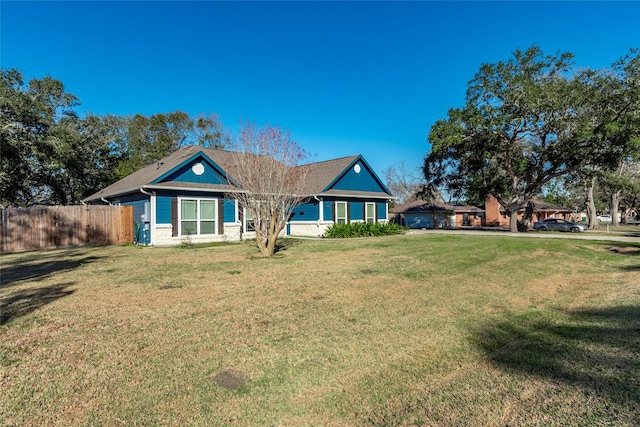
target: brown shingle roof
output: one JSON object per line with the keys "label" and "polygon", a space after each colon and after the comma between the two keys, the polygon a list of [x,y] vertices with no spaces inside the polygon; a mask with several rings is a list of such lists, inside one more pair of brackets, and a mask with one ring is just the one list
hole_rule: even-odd
{"label": "brown shingle roof", "polygon": [[461,212],[478,213],[486,211],[484,209],[477,206],[469,205],[453,205],[453,210],[456,212]]}
{"label": "brown shingle roof", "polygon": [[[535,200],[530,201],[533,203],[533,208],[534,212],[551,212],[568,213],[572,213],[573,211],[572,209],[550,203],[545,201],[539,200]],[[504,211],[504,209],[501,205],[499,208],[500,211]]]}
{"label": "brown shingle roof", "polygon": [[[103,197],[111,197],[137,191],[145,186],[149,186],[155,181],[201,151],[227,173],[232,179],[235,174],[233,156],[238,153],[222,150],[205,148],[198,146],[187,146],[162,159],[158,162],[141,169],[88,197],[84,201],[92,201],[99,200]],[[312,163],[298,167],[309,168],[305,183],[305,194],[313,195],[320,194],[352,163],[360,156],[355,155],[336,159]],[[227,185],[180,183],[163,182],[153,185],[158,187],[195,188],[226,191],[234,189],[234,187]],[[386,193],[343,191],[334,190],[326,193],[344,194],[348,193],[357,196],[379,196],[384,195],[388,197]]]}
{"label": "brown shingle roof", "polygon": [[167,173],[195,154],[199,151],[205,149],[195,146],[188,146],[171,154],[157,162],[152,164],[137,171],[110,185],[85,199],[87,201],[98,200],[103,197],[109,197],[135,191],[143,186],[151,183],[158,178]]}
{"label": "brown shingle roof", "polygon": [[330,185],[334,179],[350,165],[350,164],[359,157],[356,155],[330,160],[312,163],[298,167],[308,168],[305,184],[305,193],[311,195],[320,193]]}
{"label": "brown shingle roof", "polygon": [[[429,203],[422,200],[417,200],[391,209],[391,212],[398,214],[406,212],[428,212],[442,210],[446,210],[456,212],[470,212],[477,213],[484,212],[484,209],[476,206],[468,205],[450,205],[442,203]],[[572,213],[571,209],[557,205],[552,204],[548,202],[539,200],[532,200],[534,207],[534,211],[541,212],[551,212]],[[499,210],[504,212],[504,208],[500,206]]]}
{"label": "brown shingle roof", "polygon": [[[154,163],[131,174],[85,199],[87,201],[98,200],[102,197],[110,197],[136,191],[140,188],[151,185],[156,180],[174,169],[193,156],[201,152],[207,156],[228,174],[232,178],[234,169],[233,152],[223,150],[206,148],[198,146],[187,146]],[[234,187],[227,185],[213,184],[171,183],[167,182],[156,185],[166,187],[187,187],[207,189],[232,190]]]}
{"label": "brown shingle roof", "polygon": [[448,211],[455,212],[455,206],[450,205],[443,203],[433,203],[427,202],[423,200],[417,200],[400,206],[395,207],[390,211],[393,213],[420,212]]}

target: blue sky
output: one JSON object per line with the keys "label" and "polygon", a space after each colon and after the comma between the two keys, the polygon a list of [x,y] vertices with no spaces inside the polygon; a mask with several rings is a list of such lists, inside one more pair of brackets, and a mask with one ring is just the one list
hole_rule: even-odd
{"label": "blue sky", "polygon": [[640,47],[640,2],[462,2],[212,2],[136,2],[114,1],[37,2],[0,1],[0,61],[3,68],[17,67],[29,78],[48,75],[61,80],[69,91],[81,99],[80,112],[122,115],[163,113],[179,110],[192,114],[216,112],[233,132],[241,119],[288,127],[297,143],[321,160],[361,153],[379,174],[389,166],[402,161],[410,168],[419,168],[428,149],[427,135],[431,125],[451,108],[463,105],[467,83],[483,63],[507,60],[515,49],[525,49],[536,43],[545,53],[574,52],[576,65],[596,68],[608,66],[632,47]]}

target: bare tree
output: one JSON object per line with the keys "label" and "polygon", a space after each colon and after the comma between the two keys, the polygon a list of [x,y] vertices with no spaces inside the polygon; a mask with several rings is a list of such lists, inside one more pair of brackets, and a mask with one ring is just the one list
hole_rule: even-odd
{"label": "bare tree", "polygon": [[387,185],[392,194],[397,197],[397,204],[400,205],[413,201],[417,199],[417,195],[423,184],[420,177],[418,169],[410,170],[402,160],[398,163],[390,166],[382,172]]}
{"label": "bare tree", "polygon": [[265,256],[272,256],[275,252],[276,240],[286,225],[292,210],[308,198],[304,193],[306,178],[309,168],[300,165],[308,160],[309,154],[291,139],[289,132],[277,126],[273,127],[268,124],[263,128],[259,128],[254,122],[245,122],[241,124],[240,135],[233,144],[230,164],[226,166],[232,183],[238,191],[229,193],[229,197],[237,199],[241,208],[246,208],[253,218],[257,243],[261,253]]}

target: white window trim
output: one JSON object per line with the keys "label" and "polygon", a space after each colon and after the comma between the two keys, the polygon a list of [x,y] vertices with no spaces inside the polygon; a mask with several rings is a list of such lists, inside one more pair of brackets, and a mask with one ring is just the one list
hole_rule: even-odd
{"label": "white window trim", "polygon": [[349,222],[348,217],[348,202],[340,201],[336,201],[335,204],[335,219],[334,223],[336,224],[340,223],[337,221],[342,218],[338,218],[338,205],[340,204],[344,204],[345,208],[344,210],[345,214],[344,220],[346,225]]}
{"label": "white window trim", "polygon": [[[365,206],[364,219],[365,222],[369,222],[370,218],[374,224],[377,220],[376,215],[376,203],[374,202],[365,202]],[[369,206],[373,206],[373,213],[371,217],[368,216],[368,210]]]}
{"label": "white window trim", "polygon": [[237,199],[234,200],[235,206],[234,219],[235,223],[239,223],[239,204]]}
{"label": "white window trim", "polygon": [[[187,200],[197,200],[196,223],[196,232],[195,236],[210,236],[218,234],[219,219],[218,198],[196,197],[178,197],[178,236],[184,237],[182,230],[182,201]],[[214,233],[210,234],[201,234],[200,230],[201,224],[201,213],[200,202],[203,201],[214,201],[215,220]]]}
{"label": "white window trim", "polygon": [[247,223],[247,215],[249,212],[248,208],[247,207],[243,207],[243,222],[242,226],[245,233],[255,233],[255,219],[253,219],[254,225],[253,230],[248,230]]}

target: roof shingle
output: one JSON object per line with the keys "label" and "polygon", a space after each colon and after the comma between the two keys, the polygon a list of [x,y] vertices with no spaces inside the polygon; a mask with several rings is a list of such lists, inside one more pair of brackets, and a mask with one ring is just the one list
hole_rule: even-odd
{"label": "roof shingle", "polygon": [[[224,171],[233,179],[235,172],[233,156],[238,153],[223,150],[206,148],[198,146],[188,146],[173,153],[157,162],[135,172],[92,195],[85,199],[85,201],[93,201],[137,191],[141,188],[149,186],[181,188],[187,187],[214,190],[229,191],[234,189],[232,185],[210,184],[175,183],[167,182],[153,184],[156,180],[166,175],[184,162],[200,153],[204,154]],[[312,195],[320,194],[347,168],[360,156],[354,155],[345,157],[298,166],[298,168],[308,168],[304,189],[305,194]],[[362,193],[361,196],[379,196],[384,193],[362,192],[350,192],[354,193]]]}

